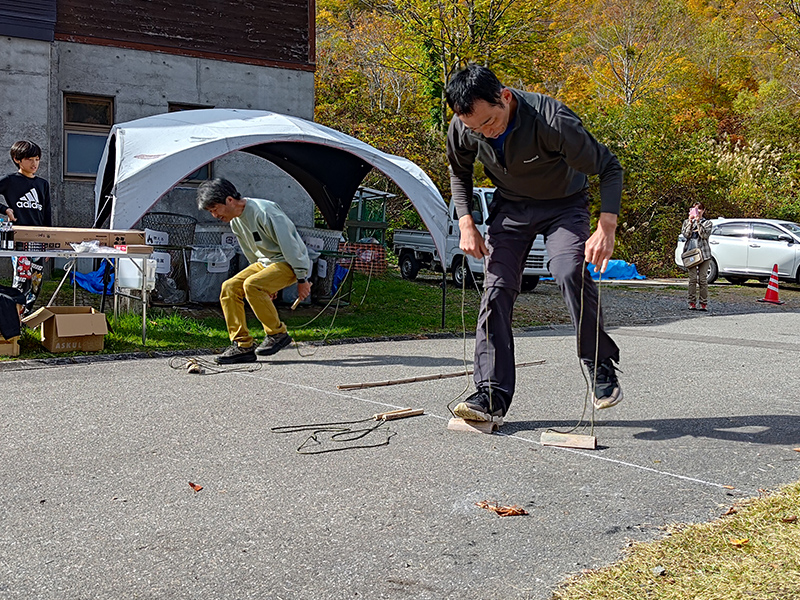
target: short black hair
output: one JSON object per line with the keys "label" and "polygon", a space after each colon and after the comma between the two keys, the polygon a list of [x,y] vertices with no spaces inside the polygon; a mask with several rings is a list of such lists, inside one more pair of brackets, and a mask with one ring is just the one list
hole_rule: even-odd
{"label": "short black hair", "polygon": [[475,101],[482,100],[492,105],[501,106],[501,93],[504,87],[494,73],[486,67],[474,64],[470,64],[465,68],[452,76],[445,91],[445,98],[451,109],[458,115],[470,116],[474,110]]}
{"label": "short black hair", "polygon": [[36,143],[25,140],[15,142],[10,148],[10,155],[15,164],[19,165],[20,161],[24,159],[36,157],[41,157],[42,153],[41,148]]}
{"label": "short black hair", "polygon": [[205,181],[199,185],[196,196],[198,209],[203,210],[207,210],[212,206],[218,204],[226,204],[226,200],[229,196],[239,200],[241,196],[232,183],[224,178],[217,178]]}

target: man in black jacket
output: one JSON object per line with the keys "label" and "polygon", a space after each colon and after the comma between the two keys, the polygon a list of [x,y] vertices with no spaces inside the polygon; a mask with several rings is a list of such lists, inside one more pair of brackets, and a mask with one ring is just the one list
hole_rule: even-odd
{"label": "man in black jacket", "polygon": [[[484,290],[476,334],[474,381],[477,391],[456,407],[455,414],[463,419],[502,422],[515,392],[514,340],[511,325],[512,310],[518,294],[526,258],[536,235],[543,233],[550,258],[548,268],[558,284],[578,333],[578,354],[593,381],[593,402],[598,409],[612,407],[623,399],[614,364],[619,361],[619,349],[603,328],[596,286],[586,270],[585,261],[604,271],[612,254],[621,199],[623,170],[615,155],[586,131],[577,115],[552,97],[505,88],[488,68],[472,65],[454,75],[446,88],[446,99],[454,114],[447,136],[447,154],[450,166],[452,197],[457,209],[461,237],[460,246],[468,255],[485,260]],[[473,165],[479,160],[496,188],[488,222],[487,240],[482,239],[471,215]],[[587,174],[600,176],[601,213],[595,232],[590,235]]]}

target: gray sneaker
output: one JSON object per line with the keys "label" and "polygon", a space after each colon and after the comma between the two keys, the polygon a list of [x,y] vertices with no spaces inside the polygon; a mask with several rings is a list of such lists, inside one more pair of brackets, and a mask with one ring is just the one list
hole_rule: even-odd
{"label": "gray sneaker", "polygon": [[508,404],[499,392],[493,392],[491,398],[491,403],[488,391],[482,390],[477,391],[456,406],[453,412],[456,416],[465,420],[490,422],[493,421],[501,425],[503,424],[503,418],[507,412]]}
{"label": "gray sneaker", "polygon": [[217,364],[227,364],[248,363],[255,362],[257,359],[254,346],[243,348],[235,342],[221,354],[215,357],[214,359]]}
{"label": "gray sneaker", "polygon": [[584,360],[590,379],[594,378],[593,393],[593,403],[596,409],[604,409],[613,407],[623,400],[623,394],[616,373],[614,362],[609,358],[598,365],[596,374],[593,360]]}
{"label": "gray sneaker", "polygon": [[279,333],[281,334],[268,335],[260,345],[255,350],[255,354],[262,356],[268,356],[276,353],[290,344],[293,339],[286,333]]}

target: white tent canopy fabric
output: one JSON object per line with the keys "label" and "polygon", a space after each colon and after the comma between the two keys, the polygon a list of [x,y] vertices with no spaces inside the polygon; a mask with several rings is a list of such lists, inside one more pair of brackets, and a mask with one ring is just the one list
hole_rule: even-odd
{"label": "white tent canopy fabric", "polygon": [[243,151],[265,158],[295,178],[316,202],[329,225],[341,229],[358,185],[373,167],[394,181],[412,202],[432,235],[440,255],[444,255],[447,207],[438,190],[424,171],[407,159],[385,153],[348,135],[303,119],[267,111],[228,109],[204,109],[161,114],[115,125],[110,132],[100,163],[95,188],[96,225],[109,218],[112,230],[130,228],[166,193],[187,176],[211,161],[236,151]]}

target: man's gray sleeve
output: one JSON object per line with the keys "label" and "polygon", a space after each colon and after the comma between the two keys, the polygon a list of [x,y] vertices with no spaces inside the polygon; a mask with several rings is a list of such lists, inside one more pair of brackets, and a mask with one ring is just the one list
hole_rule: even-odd
{"label": "man's gray sleeve", "polygon": [[449,165],[451,188],[451,202],[455,203],[458,219],[471,213],[473,200],[473,168],[477,152],[463,147],[461,143],[460,127],[456,122],[459,118],[454,116],[448,130],[446,148]]}

